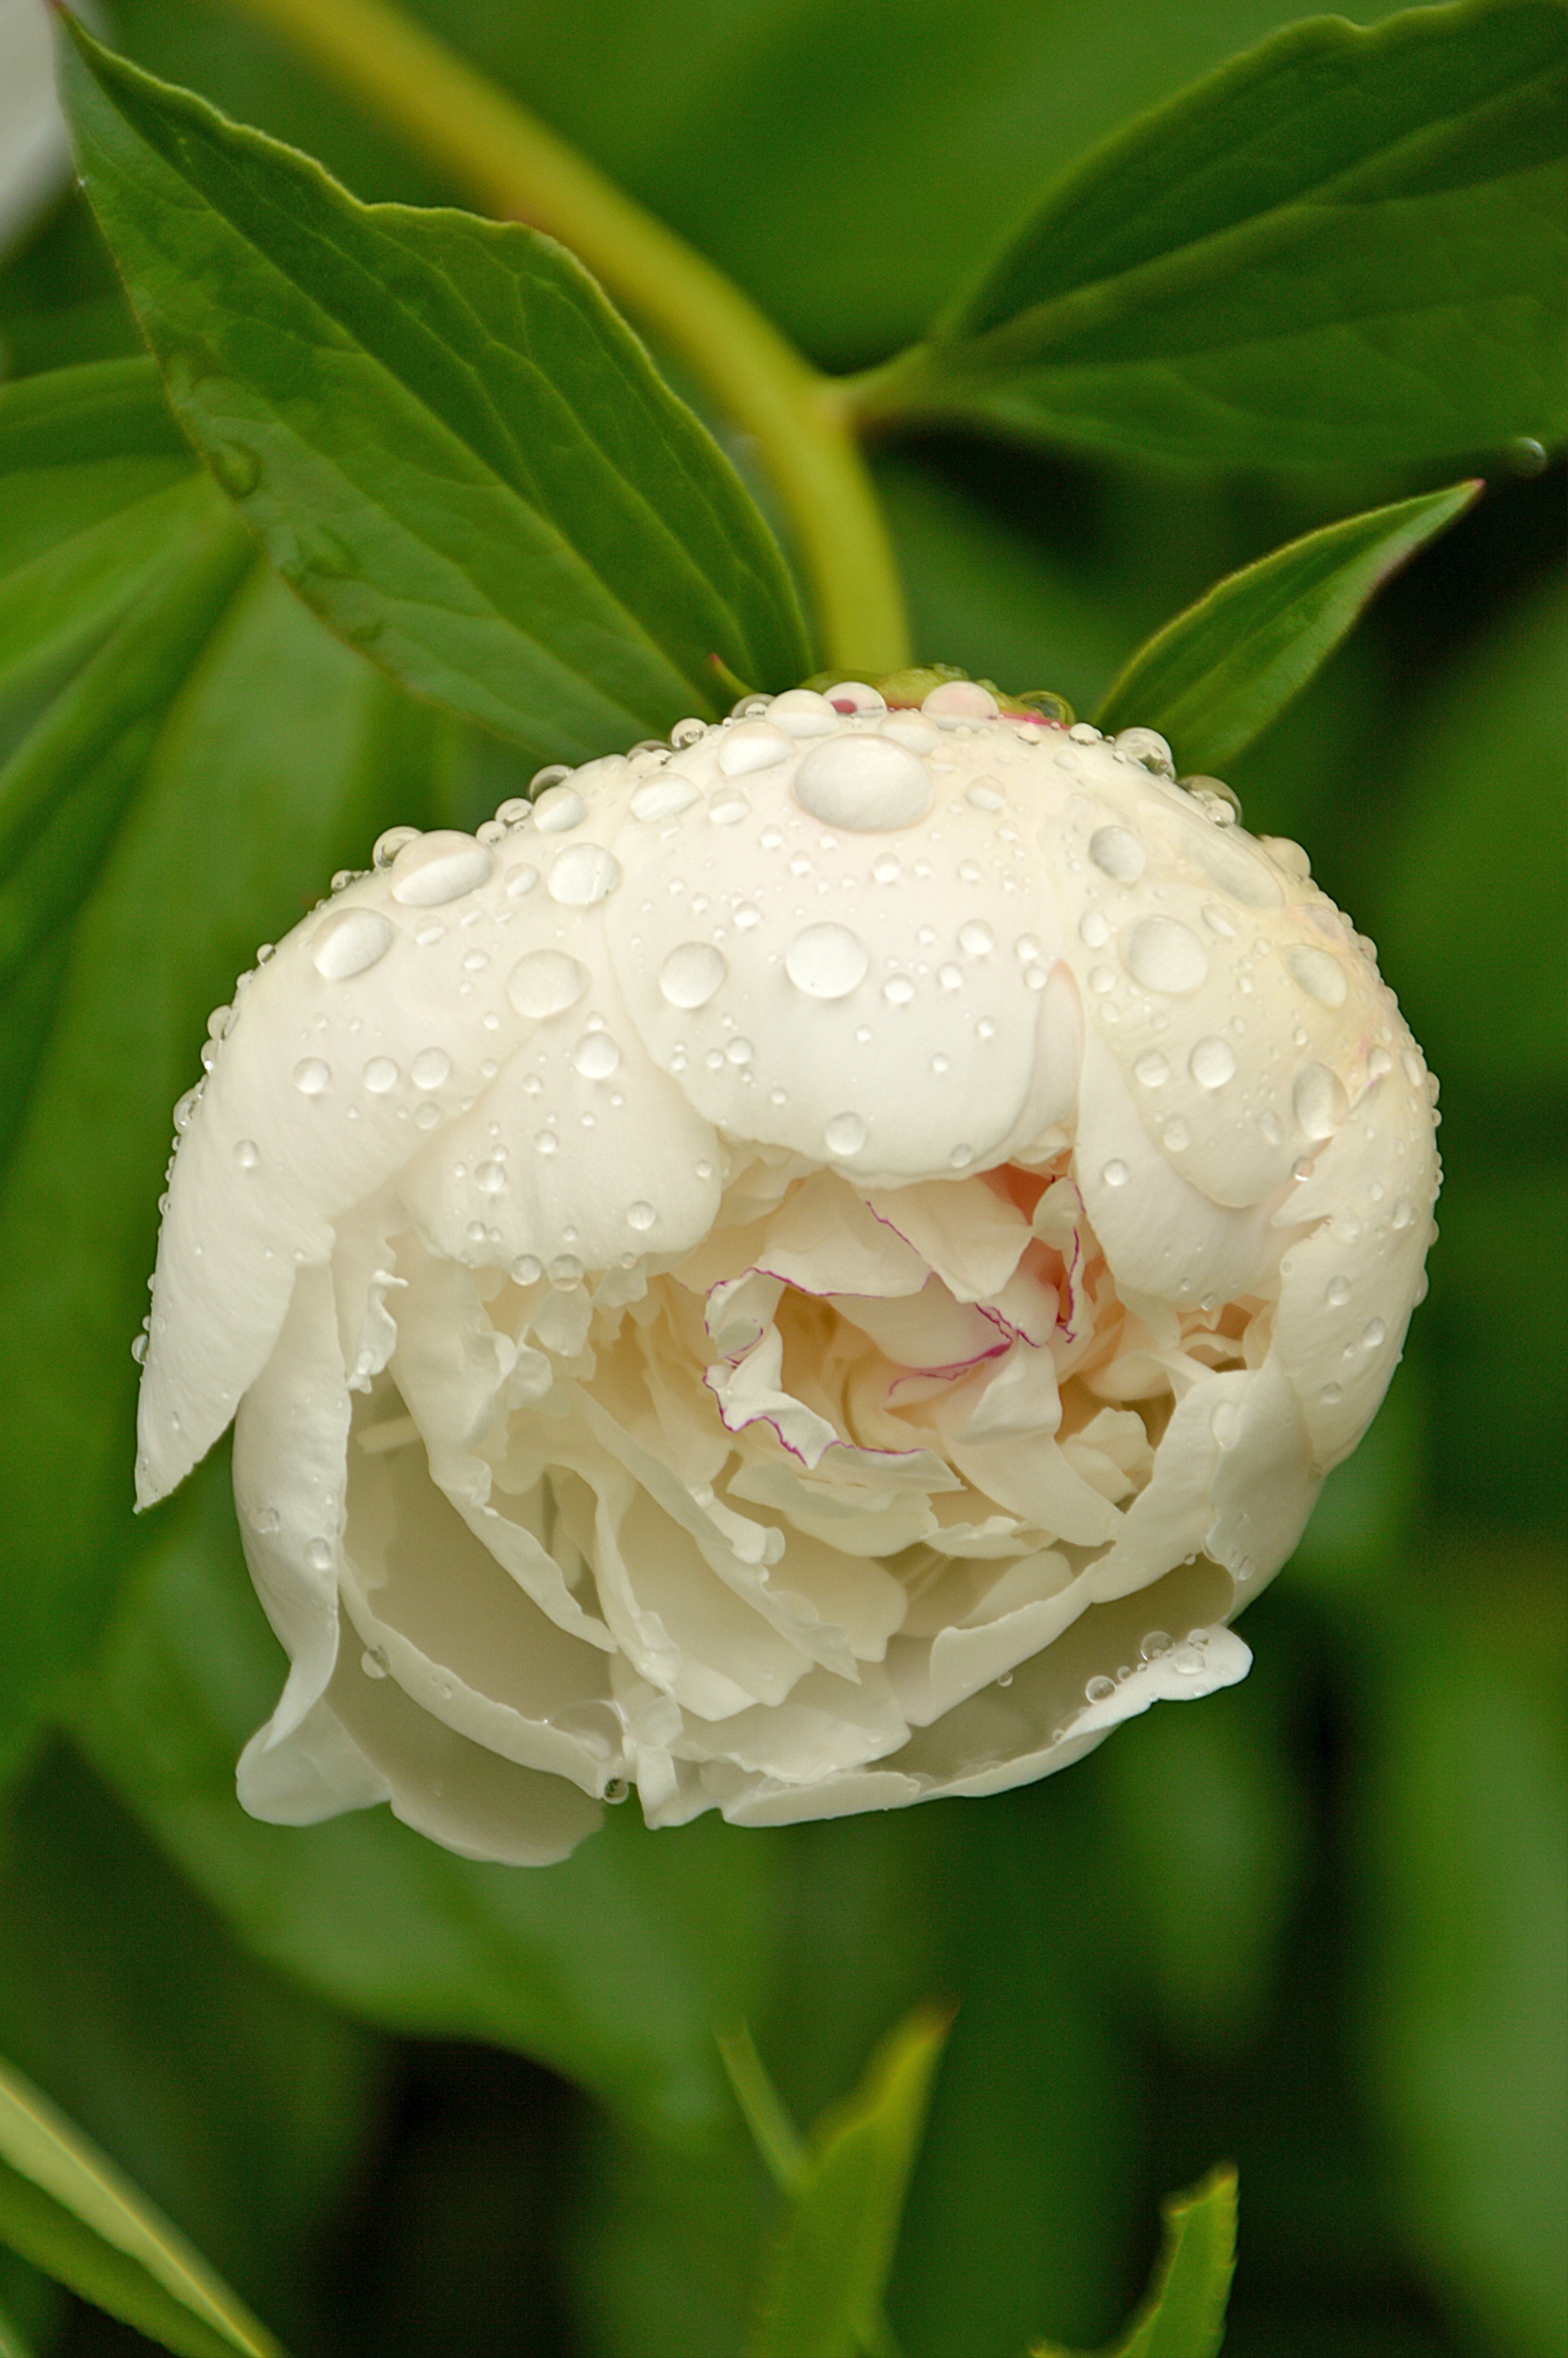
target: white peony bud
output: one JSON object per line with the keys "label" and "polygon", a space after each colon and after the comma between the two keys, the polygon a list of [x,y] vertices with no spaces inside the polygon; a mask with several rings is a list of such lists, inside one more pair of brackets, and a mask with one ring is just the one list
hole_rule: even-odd
{"label": "white peony bud", "polygon": [[754,1825],[1005,1789],[1062,1767],[1155,1699],[1200,1695],[1242,1676],[1250,1657],[1226,1625],[1295,1545],[1325,1471],[1353,1448],[1383,1395],[1421,1287],[1437,1175],[1430,1077],[1371,957],[1289,844],[1254,841],[1215,780],[1184,791],[1152,730],[1108,742],[947,680],[913,711],[859,684],[751,702],[741,719],[587,766],[470,836],[401,830],[248,981],[184,1120],[158,1255],[141,1412],[140,1497],[166,1494],[236,1416],[234,1485],[253,1575],[294,1666],[276,1713],[243,1757],[241,1795],[258,1815],[298,1823],[378,1800],[454,1849],[522,1862],[561,1856],[632,1782],[660,1826],[711,1809]]}

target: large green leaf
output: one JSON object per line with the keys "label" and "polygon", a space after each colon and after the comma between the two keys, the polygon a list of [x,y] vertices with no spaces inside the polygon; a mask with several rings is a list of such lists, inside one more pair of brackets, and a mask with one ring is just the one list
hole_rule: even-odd
{"label": "large green leaf", "polygon": [[187,429],[287,579],[329,622],[406,683],[514,738],[581,760],[725,700],[725,678],[777,689],[810,667],[795,595],[775,542],[731,467],[582,270],[547,238],[455,212],[360,206],[312,163],[113,57],[76,27],[64,74],[84,178]]}
{"label": "large green leaf", "polygon": [[876,422],[962,416],[1010,434],[1127,453],[1240,467],[1407,463],[1502,448],[1519,436],[1552,440],[1568,421],[1563,357],[1565,18],[1555,0],[1468,0],[1468,5],[1412,11],[1368,32],[1331,17],[1294,26],[1120,132],[1056,182],[1016,238],[928,342],[861,382],[861,410]]}
{"label": "large green leaf", "polygon": [[278,2346],[158,2211],[23,2076],[0,2061],[0,2238],[61,2282],[184,2358],[282,2358]]}
{"label": "large green leaf", "polygon": [[[1238,2183],[1234,2170],[1220,2168],[1191,2192],[1172,2198],[1164,2206],[1164,2243],[1147,2299],[1128,2330],[1100,2358],[1216,2358],[1224,2339],[1226,2311],[1235,2260]],[[1060,2343],[1038,2343],[1033,2358],[1074,2358]]]}
{"label": "large green leaf", "polygon": [[1220,582],[1198,603],[1168,623],[1132,655],[1107,693],[1096,718],[1108,732],[1137,724],[1156,729],[1169,740],[1184,770],[1201,773],[1218,771],[1249,745],[1296,696],[1349,632],[1366,603],[1398,568],[1474,503],[1483,486],[1473,481],[1367,512],[1309,534]]}
{"label": "large green leaf", "polygon": [[142,1314],[173,1101],[195,1076],[204,1016],[249,961],[259,936],[293,924],[335,866],[361,859],[382,825],[426,817],[432,719],[331,639],[260,565],[222,499],[181,455],[143,369],[113,363],[0,394],[0,708],[9,718],[10,752],[0,774],[0,1243],[8,1271],[0,1306],[0,1751],[93,1641],[129,1542],[135,1374],[127,1346]]}
{"label": "large green leaf", "polygon": [[751,2346],[754,2358],[853,2358],[862,2348],[878,2358],[886,2342],[879,2313],[898,2236],[904,2199],[925,2122],[931,2082],[949,2026],[947,2013],[923,2006],[884,2040],[855,2093],[819,2122],[795,2182],[789,2211],[762,2293]]}
{"label": "large green leaf", "polygon": [[377,1809],[301,1829],[263,1824],[244,1816],[234,1795],[234,1761],[244,1740],[273,1705],[286,1667],[242,1564],[222,1455],[193,1476],[130,1587],[76,1724],[93,1763],[248,1947],[351,2014],[400,2031],[486,2039],[538,2058],[587,2086],[654,2135],[701,2144],[725,2132],[732,2116],[710,2027],[753,2004],[775,1859],[767,1845],[708,1819],[679,1832],[652,1834],[624,1808],[564,1864],[524,1873],[453,1857]]}

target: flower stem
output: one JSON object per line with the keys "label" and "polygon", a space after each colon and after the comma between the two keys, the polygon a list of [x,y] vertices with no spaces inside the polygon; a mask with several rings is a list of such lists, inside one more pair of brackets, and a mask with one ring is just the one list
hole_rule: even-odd
{"label": "flower stem", "polygon": [[752,438],[787,515],[812,588],[824,654],[834,669],[876,675],[911,661],[902,588],[881,507],[836,384],[817,371],[716,266],[619,189],[604,174],[503,92],[384,0],[231,0],[231,5],[283,38],[373,110],[490,213],[526,221],[565,243],[650,330],[691,366],[737,426]]}

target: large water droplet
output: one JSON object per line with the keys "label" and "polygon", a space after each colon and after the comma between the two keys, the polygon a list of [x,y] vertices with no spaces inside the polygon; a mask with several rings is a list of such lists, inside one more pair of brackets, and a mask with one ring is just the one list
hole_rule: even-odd
{"label": "large water droplet", "polygon": [[912,978],[904,974],[895,973],[885,981],[882,987],[882,997],[893,1005],[907,1005],[915,996],[915,985]]}
{"label": "large water droplet", "polygon": [[685,1010],[696,1010],[707,1004],[719,990],[729,974],[728,963],[721,952],[710,944],[692,941],[677,946],[665,959],[658,977],[660,992],[670,1005]]}
{"label": "large water droplet", "polygon": [[1349,986],[1344,965],[1329,952],[1311,946],[1288,946],[1284,953],[1285,964],[1297,983],[1313,998],[1328,1008],[1337,1008],[1345,1002]]}
{"label": "large water droplet", "polygon": [[1220,1036],[1212,1034],[1200,1039],[1194,1046],[1189,1060],[1189,1069],[1194,1079],[1206,1089],[1221,1088],[1234,1077],[1237,1070],[1237,1059],[1228,1043]]}
{"label": "large water droplet", "polygon": [[607,1079],[621,1065],[621,1052],[618,1044],[606,1031],[589,1032],[577,1043],[572,1052],[572,1063],[579,1075],[590,1079]]}
{"label": "large water droplet", "polygon": [[990,927],[981,920],[970,920],[961,926],[958,936],[960,946],[966,954],[977,957],[989,956],[995,946],[995,936]]}
{"label": "large water droplet", "polygon": [[1134,1067],[1135,1076],[1144,1087],[1154,1088],[1163,1087],[1171,1078],[1171,1068],[1165,1057],[1159,1051],[1150,1051],[1140,1056]]}
{"label": "large water droplet", "polygon": [[791,942],[784,962],[790,981],[806,995],[824,1001],[838,1000],[854,990],[864,979],[871,964],[868,950],[857,934],[841,925],[826,922],[807,927]]}
{"label": "large water droplet", "polygon": [[557,857],[546,878],[549,894],[558,904],[574,907],[589,907],[607,898],[619,885],[622,876],[621,865],[611,853],[598,844],[585,841],[573,844]]}
{"label": "large water droplet", "polygon": [[935,751],[941,742],[940,731],[915,713],[906,710],[896,710],[878,724],[880,733],[919,755],[926,755]]}
{"label": "large water droplet", "polygon": [[699,790],[691,780],[677,774],[663,774],[650,781],[636,791],[632,797],[631,808],[634,817],[646,824],[659,824],[679,816],[699,798]]}
{"label": "large water droplet", "polygon": [[537,795],[534,805],[535,824],[542,833],[569,832],[581,823],[587,816],[587,803],[576,787],[562,782],[549,786]]}
{"label": "large water droplet", "polygon": [[387,829],[377,838],[373,849],[373,863],[377,870],[390,867],[400,853],[408,844],[417,840],[420,830],[408,825]]}
{"label": "large water droplet", "polygon": [[235,1142],[232,1150],[233,1159],[240,1168],[249,1171],[256,1168],[260,1162],[260,1152],[255,1141],[247,1138],[242,1138]]}
{"label": "large water droplet", "polygon": [[395,929],[385,914],[363,905],[343,908],[330,914],[316,929],[311,941],[311,957],[317,969],[325,979],[347,979],[369,969],[385,954],[395,938]]}
{"label": "large water droplet", "polygon": [[395,1087],[399,1078],[399,1068],[395,1061],[385,1056],[378,1056],[370,1060],[363,1068],[362,1078],[366,1090],[374,1095],[385,1094]]}
{"label": "large water droplet", "polygon": [[817,737],[836,732],[839,726],[839,719],[827,699],[813,691],[796,688],[774,698],[768,709],[768,720],[793,739]]}
{"label": "large water droplet", "polygon": [[302,1059],[294,1068],[292,1077],[296,1087],[303,1095],[313,1098],[324,1094],[330,1086],[331,1078],[330,1068],[325,1061],[318,1057]]}
{"label": "large water droplet", "polygon": [[1134,727],[1119,731],[1113,740],[1117,752],[1167,778],[1173,779],[1176,773],[1170,745],[1157,731],[1144,727]]}
{"label": "large water droplet", "polygon": [[653,1228],[656,1220],[656,1213],[654,1206],[643,1198],[633,1201],[626,1209],[626,1221],[634,1231],[646,1232]]}
{"label": "large water droplet", "polygon": [[1090,838],[1088,848],[1090,859],[1102,872],[1119,882],[1134,882],[1142,873],[1146,864],[1144,847],[1131,831],[1120,826],[1108,825],[1097,828]]}
{"label": "large water droplet", "polygon": [[996,813],[1005,808],[1005,796],[993,779],[982,778],[972,782],[965,790],[965,800],[971,806],[989,813]]}
{"label": "large water droplet", "polygon": [[422,907],[442,905],[485,883],[494,866],[492,853],[469,836],[443,828],[420,837],[403,849],[393,865],[392,896],[403,904]]}
{"label": "large water droplet", "polygon": [[929,814],[935,797],[934,779],[918,756],[883,736],[847,736],[814,748],[801,762],[791,785],[795,801],[823,823],[855,832],[878,832],[912,826]]}
{"label": "large water droplet", "polygon": [[1297,1123],[1306,1136],[1316,1141],[1331,1138],[1346,1118],[1349,1109],[1346,1091],[1336,1075],[1319,1063],[1308,1063],[1298,1073],[1292,1088],[1292,1105]]}
{"label": "large water droplet", "polygon": [[934,688],[922,701],[921,713],[946,730],[996,719],[1000,714],[996,699],[988,690],[972,681],[947,681]]}
{"label": "large water droplet", "polygon": [[579,960],[559,950],[545,949],[527,954],[513,969],[506,983],[509,1001],[517,1013],[530,1020],[542,1021],[568,1010],[580,1000],[589,984],[589,972]]}
{"label": "large water droplet", "polygon": [[1200,988],[1208,976],[1208,959],[1196,936],[1182,921],[1162,916],[1142,918],[1123,939],[1122,951],[1125,964],[1135,980],[1147,990],[1172,994],[1187,994]]}
{"label": "large water droplet", "polygon": [[724,734],[718,754],[718,768],[727,778],[747,775],[773,767],[790,756],[794,749],[791,737],[781,729],[763,719],[748,719],[739,723]]}
{"label": "large water droplet", "polygon": [[495,1195],[503,1191],[506,1184],[506,1167],[498,1158],[489,1158],[477,1164],[473,1175],[475,1188],[483,1195]]}
{"label": "large water droplet", "polygon": [[451,1076],[450,1057],[439,1047],[432,1046],[419,1052],[413,1060],[410,1068],[413,1080],[416,1087],[428,1091],[441,1087]]}
{"label": "large water droplet", "polygon": [[1368,1321],[1363,1332],[1362,1338],[1363,1347],[1370,1351],[1379,1348],[1387,1338],[1387,1324],[1380,1318],[1375,1317]]}
{"label": "large water droplet", "polygon": [[866,1145],[868,1134],[866,1124],[860,1115],[852,1111],[844,1111],[831,1118],[825,1129],[825,1141],[830,1153],[838,1157],[851,1157]]}

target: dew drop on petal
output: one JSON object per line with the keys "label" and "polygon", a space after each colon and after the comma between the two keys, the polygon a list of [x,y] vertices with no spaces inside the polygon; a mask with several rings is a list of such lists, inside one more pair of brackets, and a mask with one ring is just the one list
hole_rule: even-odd
{"label": "dew drop on petal", "polygon": [[685,1010],[696,1010],[708,1004],[722,986],[729,974],[728,960],[712,944],[692,941],[676,946],[664,960],[658,979],[659,990],[669,1005]]}
{"label": "dew drop on petal", "polygon": [[840,999],[853,991],[864,979],[870,966],[870,955],[860,936],[848,928],[831,922],[810,925],[794,938],[785,953],[784,965],[789,980],[805,995],[827,1001]]}
{"label": "dew drop on petal", "polygon": [[535,888],[539,880],[537,869],[529,863],[517,862],[505,871],[503,880],[506,892],[511,898],[521,898]]}
{"label": "dew drop on petal", "polygon": [[945,729],[996,719],[1000,710],[994,696],[973,681],[946,681],[936,687],[922,700],[921,714]]}
{"label": "dew drop on petal", "polygon": [[1142,845],[1131,831],[1120,826],[1109,825],[1098,827],[1090,838],[1088,848],[1090,859],[1103,873],[1119,882],[1134,882],[1142,873],[1146,864],[1146,855]]}
{"label": "dew drop on petal", "polygon": [[1194,1046],[1189,1060],[1189,1070],[1193,1078],[1206,1089],[1217,1090],[1229,1082],[1237,1073],[1237,1059],[1228,1043],[1220,1036],[1212,1034],[1200,1039]]}
{"label": "dew drop on petal", "polygon": [[1092,908],[1086,911],[1080,920],[1078,929],[1080,937],[1088,948],[1097,949],[1104,947],[1110,936],[1111,927],[1102,910]]}
{"label": "dew drop on petal", "polygon": [[538,794],[533,806],[535,824],[540,832],[551,834],[571,831],[587,817],[587,805],[576,787],[557,782]]}
{"label": "dew drop on petal", "polygon": [[752,930],[762,921],[762,911],[753,903],[742,903],[734,907],[733,921],[738,931],[744,932]]}
{"label": "dew drop on petal", "polygon": [[1186,1121],[1179,1116],[1166,1121],[1162,1135],[1162,1143],[1172,1152],[1184,1152],[1191,1144],[1191,1130]]}
{"label": "dew drop on petal", "polygon": [[432,1046],[420,1051],[413,1059],[410,1069],[412,1078],[416,1087],[427,1091],[439,1087],[449,1078],[452,1067],[449,1056],[439,1047]]}
{"label": "dew drop on petal", "polygon": [[879,724],[879,733],[915,753],[925,755],[934,752],[941,741],[939,730],[909,710],[895,710]]}
{"label": "dew drop on petal", "polygon": [[312,1098],[321,1096],[329,1087],[331,1078],[330,1068],[325,1061],[318,1057],[302,1059],[294,1068],[292,1076],[295,1087],[303,1095]]}
{"label": "dew drop on petal", "polygon": [[490,1158],[477,1164],[473,1175],[475,1188],[481,1194],[492,1195],[500,1194],[506,1185],[506,1174],[504,1165],[499,1159]]}
{"label": "dew drop on petal", "polygon": [[732,778],[755,773],[777,765],[791,755],[795,747],[789,735],[765,719],[744,719],[724,734],[718,752],[718,766],[722,775]]}
{"label": "dew drop on petal", "polygon": [[1134,1067],[1135,1076],[1145,1087],[1157,1088],[1164,1086],[1171,1078],[1171,1068],[1165,1057],[1159,1051],[1149,1051],[1139,1058]]}
{"label": "dew drop on petal", "polygon": [[976,780],[966,788],[965,800],[971,806],[989,813],[998,812],[1005,808],[1005,797],[994,780],[988,777]]}
{"label": "dew drop on petal", "polygon": [[801,761],[791,785],[796,804],[825,824],[855,832],[876,832],[912,826],[928,815],[935,792],[931,773],[916,754],[882,736],[849,736],[814,747]]}
{"label": "dew drop on petal", "polygon": [[558,854],[548,871],[547,892],[558,904],[574,907],[591,907],[609,896],[622,882],[621,864],[610,851],[592,842],[585,841],[573,844]]}
{"label": "dew drop on petal", "polygon": [[1130,1167],[1125,1161],[1116,1157],[1106,1163],[1101,1174],[1103,1183],[1109,1188],[1119,1188],[1126,1184],[1130,1175]]}
{"label": "dew drop on petal", "polygon": [[1292,1090],[1292,1107],[1297,1123],[1306,1137],[1322,1141],[1333,1136],[1346,1118],[1349,1109],[1347,1095],[1338,1076],[1320,1063],[1304,1064],[1296,1076]]}
{"label": "dew drop on petal", "polygon": [[399,826],[384,831],[376,840],[373,849],[373,864],[377,870],[390,867],[403,849],[409,844],[418,839],[420,829],[407,826]]}
{"label": "dew drop on petal", "polygon": [[995,936],[990,927],[982,921],[974,920],[967,923],[960,928],[958,937],[960,946],[968,955],[980,957],[989,955],[995,948]]}
{"label": "dew drop on petal", "polygon": [[1147,990],[1169,994],[1187,994],[1199,989],[1208,975],[1208,958],[1195,935],[1181,920],[1153,915],[1139,921],[1124,938],[1122,948],[1125,962],[1135,981]]}
{"label": "dew drop on petal", "polygon": [[838,1157],[853,1156],[866,1145],[868,1134],[866,1124],[860,1115],[852,1111],[845,1111],[835,1116],[827,1122],[825,1131],[825,1142],[830,1153]]}
{"label": "dew drop on petal", "polygon": [[1370,1351],[1379,1348],[1386,1339],[1387,1334],[1386,1323],[1380,1318],[1375,1317],[1368,1323],[1361,1338],[1363,1347]]}
{"label": "dew drop on petal", "polygon": [[899,972],[889,978],[882,986],[882,997],[893,1005],[906,1005],[915,997],[915,985],[912,978]]}
{"label": "dew drop on petal", "polygon": [[1292,946],[1285,950],[1284,962],[1297,983],[1313,998],[1326,1007],[1336,1008],[1344,1004],[1348,990],[1347,976],[1343,964],[1329,952],[1311,946]]}
{"label": "dew drop on petal", "polygon": [[699,790],[694,783],[684,776],[665,774],[651,780],[633,794],[630,805],[633,817],[645,823],[657,824],[678,817],[699,799]]}
{"label": "dew drop on petal", "polygon": [[767,720],[794,739],[819,737],[835,733],[839,728],[839,718],[827,699],[814,691],[797,688],[786,692],[773,698],[768,708]]}
{"label": "dew drop on petal", "polygon": [[395,1087],[399,1078],[399,1068],[395,1061],[385,1056],[378,1056],[370,1060],[363,1068],[362,1078],[366,1090],[374,1095],[385,1094]]}
{"label": "dew drop on petal", "polygon": [[1086,1681],[1084,1691],[1086,1700],[1092,1704],[1103,1701],[1115,1693],[1115,1681],[1105,1674],[1098,1674]]}
{"label": "dew drop on petal", "polygon": [[1143,727],[1134,727],[1119,731],[1114,740],[1117,752],[1168,778],[1173,779],[1175,774],[1174,763],[1169,744],[1156,730]]}
{"label": "dew drop on petal", "polygon": [[1414,1217],[1414,1209],[1408,1198],[1402,1196],[1396,1199],[1390,1210],[1390,1224],[1395,1230],[1403,1230],[1411,1225]]}
{"label": "dew drop on petal", "polygon": [[527,1019],[542,1021],[568,1010],[583,997],[589,981],[589,970],[577,959],[559,950],[545,949],[527,954],[514,967],[507,981],[507,995],[514,1011]]}
{"label": "dew drop on petal", "polygon": [[1331,1280],[1325,1291],[1325,1300],[1329,1307],[1342,1307],[1349,1299],[1351,1288],[1347,1279],[1341,1275]]}
{"label": "dew drop on petal", "polygon": [[494,866],[492,852],[470,837],[453,830],[436,830],[407,845],[398,855],[392,869],[392,896],[402,904],[419,907],[440,906],[485,883]]}
{"label": "dew drop on petal", "polygon": [[242,1138],[235,1142],[232,1151],[233,1160],[241,1169],[249,1171],[256,1168],[260,1162],[260,1152],[255,1141],[247,1138]]}
{"label": "dew drop on petal", "polygon": [[578,1042],[572,1052],[572,1063],[578,1073],[584,1077],[593,1079],[607,1079],[621,1065],[621,1052],[618,1044],[606,1031],[595,1031],[588,1033]]}
{"label": "dew drop on petal", "polygon": [[655,1225],[656,1216],[654,1206],[643,1198],[633,1201],[626,1209],[626,1221],[634,1231],[646,1232]]}
{"label": "dew drop on petal", "polygon": [[539,1282],[544,1273],[543,1263],[536,1256],[525,1253],[517,1257],[511,1264],[510,1274],[513,1282],[521,1286],[530,1286]]}

